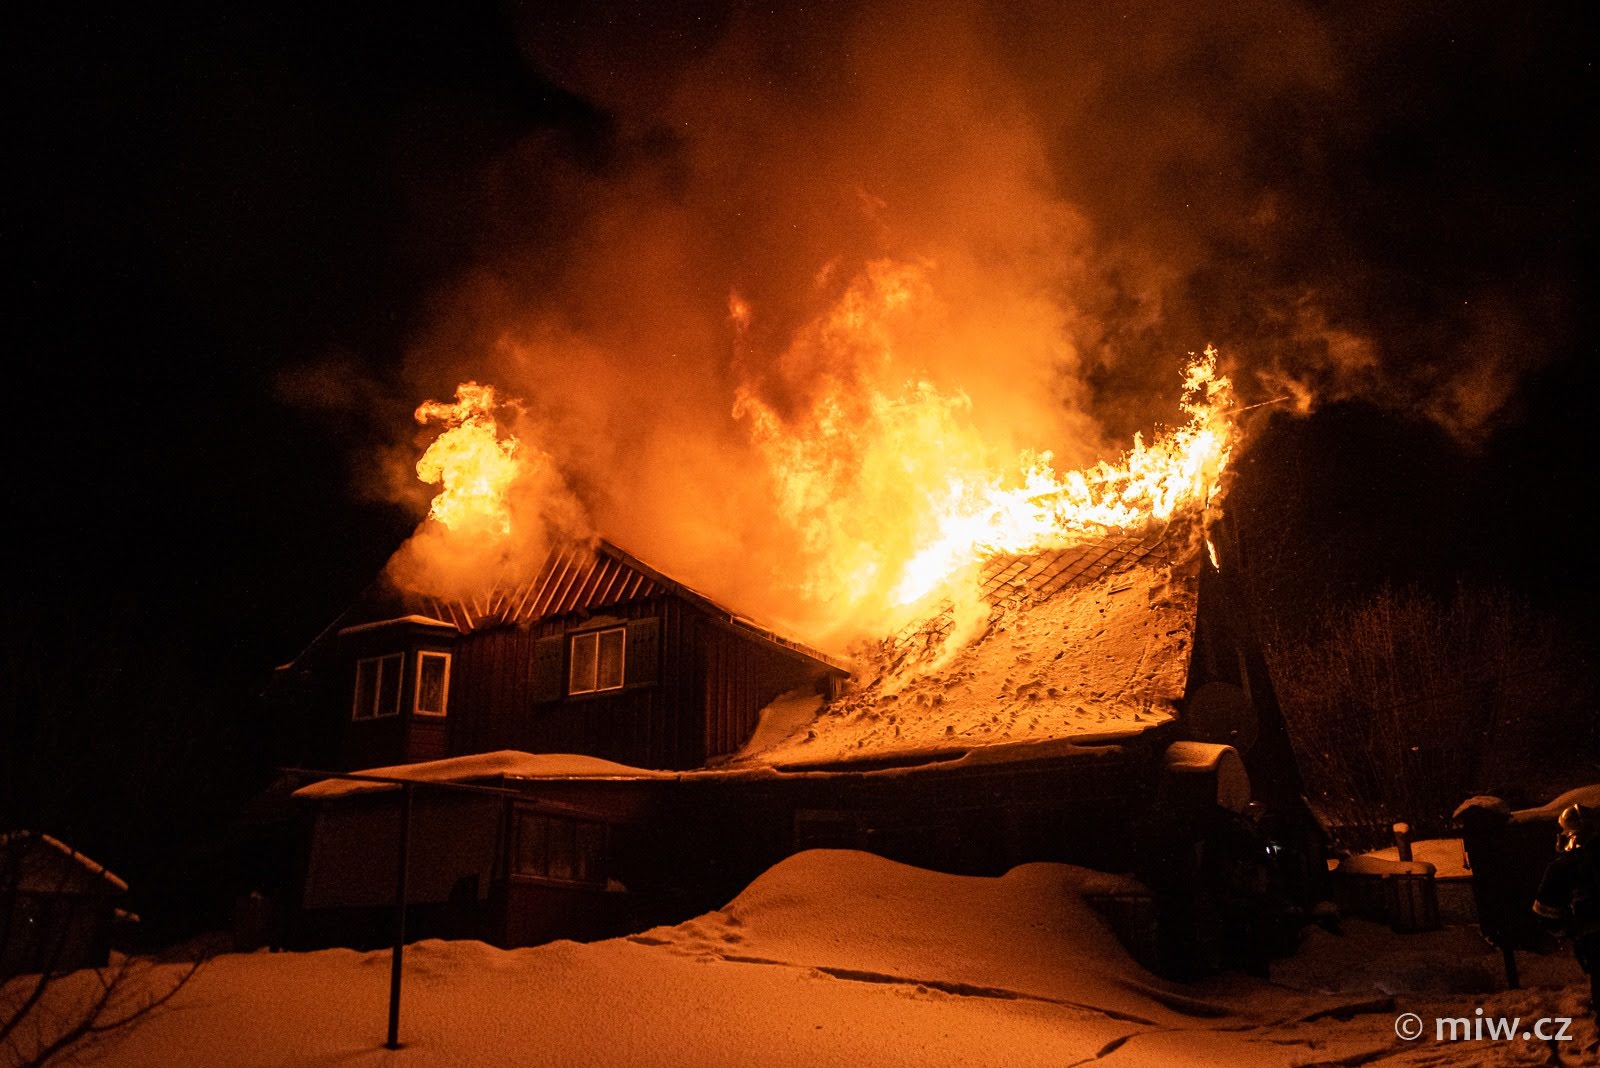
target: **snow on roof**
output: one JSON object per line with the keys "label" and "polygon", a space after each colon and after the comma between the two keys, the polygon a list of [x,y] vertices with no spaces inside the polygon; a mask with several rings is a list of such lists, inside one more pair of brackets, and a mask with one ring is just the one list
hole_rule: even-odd
{"label": "snow on roof", "polygon": [[[816,765],[1052,741],[1068,738],[1124,736],[1170,720],[1185,690],[1197,603],[1199,555],[1194,523],[1180,522],[1156,532],[1101,539],[1026,557],[992,559],[980,575],[988,617],[975,636],[951,658],[941,649],[955,624],[954,610],[942,612],[884,641],[857,667],[862,684],[808,717],[787,696],[767,710],[755,735],[730,763],[765,763],[777,766]],[[768,719],[791,726],[780,739]]]}
{"label": "snow on roof", "polygon": [[337,634],[341,636],[404,624],[409,624],[442,628],[454,631],[458,628],[453,624],[433,617],[413,613],[387,619],[353,625],[338,630]]}
{"label": "snow on roof", "polygon": [[18,890],[36,893],[61,893],[75,888],[67,885],[81,880],[68,880],[59,870],[47,871],[38,862],[32,862],[42,851],[29,846],[29,842],[48,851],[49,856],[64,858],[82,874],[107,885],[117,892],[127,892],[128,884],[102,865],[51,835],[29,830],[21,830],[0,835],[0,858],[12,855],[20,857],[21,874],[18,883]]}
{"label": "snow on roof", "polygon": [[1564,809],[1572,805],[1581,805],[1587,808],[1600,808],[1600,784],[1593,784],[1569,790],[1541,806],[1512,812],[1512,822],[1517,823],[1540,822],[1557,820]]}
{"label": "snow on roof", "polygon": [[1512,823],[1555,822],[1566,807],[1576,804],[1588,807],[1600,808],[1600,784],[1591,784],[1570,790],[1539,806],[1513,811],[1505,801],[1497,797],[1486,795],[1474,796],[1461,803],[1454,812],[1452,818],[1459,822],[1470,812],[1490,813]]}
{"label": "snow on roof", "polygon": [[[674,777],[669,773],[635,768],[594,757],[574,754],[535,754],[512,750],[453,757],[431,761],[359,770],[350,774],[370,776],[375,780],[404,780],[412,782],[457,783],[505,777],[522,778],[651,778]],[[326,800],[360,793],[398,789],[398,783],[329,778],[301,787],[292,796],[303,799]]]}
{"label": "snow on roof", "polygon": [[1478,812],[1494,814],[1502,818],[1509,818],[1511,810],[1505,801],[1492,795],[1475,795],[1462,802],[1452,813],[1452,819],[1459,823],[1470,813]]}

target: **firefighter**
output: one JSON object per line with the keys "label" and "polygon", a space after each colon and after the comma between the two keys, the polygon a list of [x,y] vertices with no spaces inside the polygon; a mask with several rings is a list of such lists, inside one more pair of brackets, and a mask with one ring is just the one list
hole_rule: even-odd
{"label": "firefighter", "polygon": [[1600,809],[1571,805],[1561,813],[1557,858],[1548,866],[1533,904],[1533,911],[1545,921],[1563,928],[1572,941],[1578,962],[1590,979],[1591,1010],[1600,1022]]}

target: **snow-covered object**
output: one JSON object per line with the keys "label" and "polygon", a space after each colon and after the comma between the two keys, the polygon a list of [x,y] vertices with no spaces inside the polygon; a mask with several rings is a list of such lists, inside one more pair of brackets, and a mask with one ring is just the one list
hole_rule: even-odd
{"label": "snow-covered object", "polygon": [[[532,754],[511,749],[409,764],[367,769],[351,773],[382,779],[400,779],[416,782],[467,782],[504,777],[541,778],[642,778],[673,777],[670,773],[635,768],[591,756],[571,754]],[[341,779],[326,779],[297,789],[293,796],[301,799],[324,800],[364,792],[398,789],[395,783]]]}
{"label": "snow-covered object", "polygon": [[[1155,546],[1134,542],[1145,555],[1128,555],[1119,567],[1105,568],[1062,586],[1028,579],[1027,557],[1013,565],[1024,568],[1015,581],[989,581],[969,636],[961,636],[960,610],[930,619],[877,646],[857,661],[857,686],[810,717],[773,714],[774,729],[760,730],[729,764],[812,765],[900,758],[1093,737],[1109,739],[1139,732],[1172,719],[1185,690],[1197,604],[1199,550],[1189,544],[1191,523],[1176,523]],[[781,736],[775,725],[780,720],[791,727]]]}
{"label": "snow-covered object", "polygon": [[41,894],[105,892],[124,893],[129,889],[125,881],[102,865],[51,835],[29,830],[0,834],[0,865],[19,864],[16,874],[6,873],[5,882],[21,892]]}
{"label": "snow-covered object", "polygon": [[1452,819],[1458,824],[1471,813],[1491,815],[1508,820],[1512,811],[1505,801],[1497,797],[1489,795],[1477,795],[1462,802],[1453,812]]}
{"label": "snow-covered object", "polygon": [[1473,811],[1490,814],[1513,823],[1524,824],[1556,821],[1563,810],[1574,804],[1590,807],[1600,808],[1600,783],[1573,788],[1542,805],[1513,811],[1508,804],[1500,798],[1486,795],[1469,798],[1456,808],[1452,818],[1459,823],[1465,815]]}
{"label": "snow-covered object", "polygon": [[1569,790],[1541,806],[1513,812],[1511,818],[1513,823],[1553,822],[1559,818],[1561,812],[1573,805],[1581,805],[1587,808],[1600,808],[1600,784],[1593,784]]}
{"label": "snow-covered object", "polygon": [[1373,854],[1363,854],[1342,859],[1335,868],[1336,872],[1349,875],[1390,876],[1403,875],[1432,876],[1437,871],[1432,863],[1416,860],[1409,862],[1383,858]]}
{"label": "snow-covered object", "polygon": [[1216,781],[1216,804],[1233,812],[1242,812],[1251,799],[1251,789],[1247,770],[1239,753],[1232,746],[1194,741],[1181,741],[1169,745],[1164,754],[1165,769],[1170,773],[1215,775]]}
{"label": "snow-covered object", "polygon": [[[1466,859],[1462,838],[1424,839],[1412,842],[1413,861],[1426,863],[1432,866],[1437,877],[1442,879],[1465,878],[1471,874],[1466,865]],[[1361,856],[1388,863],[1400,863],[1397,847],[1392,846],[1369,852]]]}

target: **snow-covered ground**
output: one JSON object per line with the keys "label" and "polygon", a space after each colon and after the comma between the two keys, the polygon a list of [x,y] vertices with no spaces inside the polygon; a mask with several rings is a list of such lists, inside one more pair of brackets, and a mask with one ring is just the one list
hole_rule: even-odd
{"label": "snow-covered ground", "polygon": [[[1557,957],[1524,963],[1538,989],[1497,993],[1496,956],[1465,929],[1408,937],[1358,923],[1340,937],[1317,931],[1299,957],[1279,965],[1272,983],[1233,977],[1188,987],[1164,983],[1134,965],[1081,895],[1098,876],[1062,865],[1029,864],[995,879],[933,874],[860,853],[818,850],[788,859],[765,874],[726,908],[680,925],[607,942],[503,951],[472,942],[417,943],[407,951],[402,1051],[383,1050],[389,955],[344,951],[224,956],[213,960],[157,1014],[78,1059],[93,1065],[361,1066],[580,1065],[676,1066],[1081,1065],[1123,1066],[1368,1064],[1457,1065],[1583,1064],[1581,1043],[1595,1040],[1593,1024],[1579,1020],[1571,1043],[1402,1041],[1393,1034],[1396,1013],[1442,1016],[1580,1016],[1585,1006],[1575,965]],[[74,977],[85,990],[93,973]]]}

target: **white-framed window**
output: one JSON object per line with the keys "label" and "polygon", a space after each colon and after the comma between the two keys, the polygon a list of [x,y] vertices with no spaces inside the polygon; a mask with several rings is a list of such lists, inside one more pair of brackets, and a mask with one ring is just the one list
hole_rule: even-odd
{"label": "white-framed window", "polygon": [[580,694],[619,689],[623,686],[626,633],[624,626],[575,634],[570,638],[568,694]]}
{"label": "white-framed window", "polygon": [[359,659],[356,664],[352,711],[353,719],[360,720],[399,715],[404,654],[397,654]]}
{"label": "white-framed window", "polygon": [[430,716],[443,716],[447,714],[451,663],[450,653],[421,651],[418,655],[416,692],[414,702],[414,712],[419,715]]}

